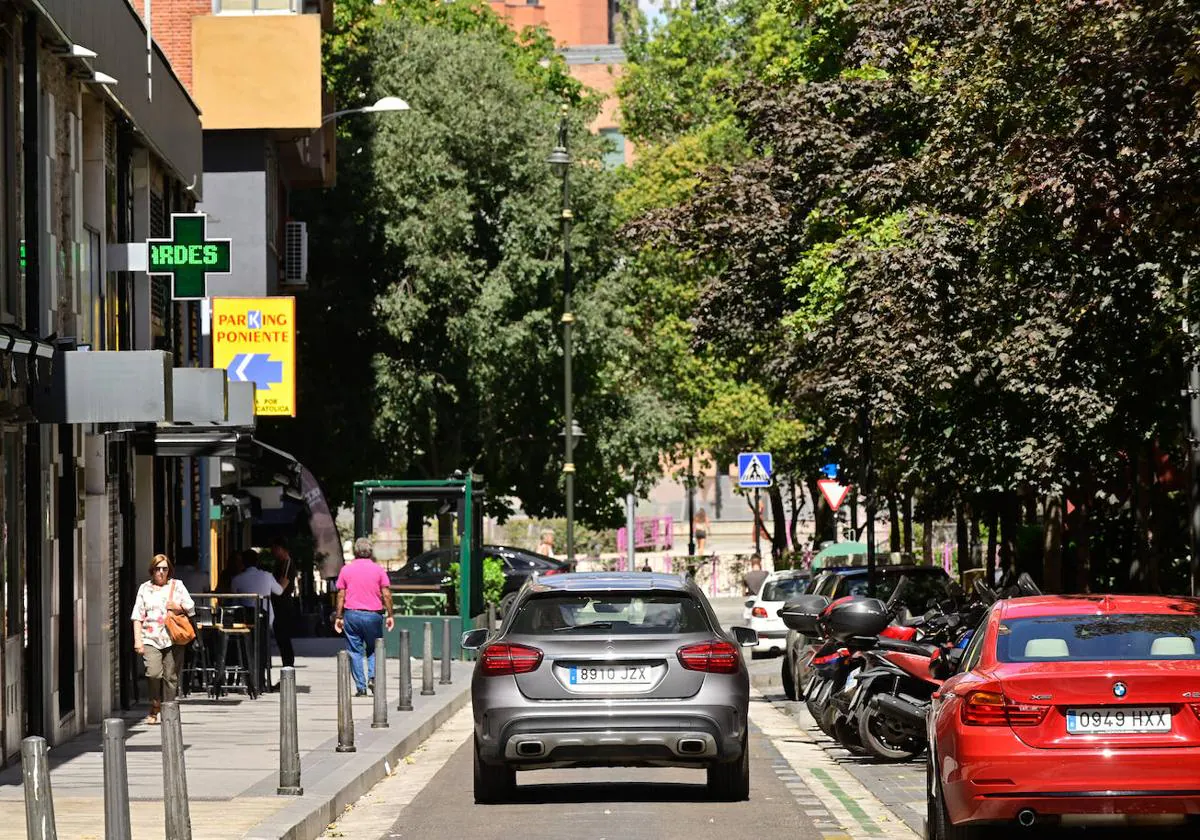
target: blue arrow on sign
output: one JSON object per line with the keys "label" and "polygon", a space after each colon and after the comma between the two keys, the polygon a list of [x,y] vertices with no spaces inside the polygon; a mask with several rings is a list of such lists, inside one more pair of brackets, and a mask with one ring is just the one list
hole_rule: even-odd
{"label": "blue arrow on sign", "polygon": [[283,379],[283,363],[279,361],[270,361],[270,354],[237,354],[230,363],[228,372],[231,379],[244,382],[254,382],[259,390],[268,390],[272,384],[282,383]]}

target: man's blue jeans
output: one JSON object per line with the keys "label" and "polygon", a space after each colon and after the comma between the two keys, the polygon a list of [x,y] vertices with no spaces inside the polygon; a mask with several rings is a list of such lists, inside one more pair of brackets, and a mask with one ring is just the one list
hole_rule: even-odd
{"label": "man's blue jeans", "polygon": [[[384,635],[384,619],[382,615],[370,611],[346,610],[344,614],[344,631],[350,656],[350,667],[358,692],[365,692],[367,687],[367,678],[374,680],[375,670],[375,641]],[[365,678],[362,660],[365,655],[367,663],[367,675]]]}

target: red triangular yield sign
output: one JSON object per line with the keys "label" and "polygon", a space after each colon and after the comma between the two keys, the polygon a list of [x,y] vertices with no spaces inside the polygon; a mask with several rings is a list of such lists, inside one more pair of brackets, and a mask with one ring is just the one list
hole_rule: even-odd
{"label": "red triangular yield sign", "polygon": [[821,479],[817,482],[820,490],[829,506],[832,511],[836,512],[844,501],[850,489],[850,485],[842,485],[835,480],[831,479]]}

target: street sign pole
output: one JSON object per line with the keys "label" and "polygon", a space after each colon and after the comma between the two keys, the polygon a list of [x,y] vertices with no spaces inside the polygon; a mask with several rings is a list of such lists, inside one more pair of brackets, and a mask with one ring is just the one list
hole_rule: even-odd
{"label": "street sign pole", "polygon": [[759,513],[760,497],[760,491],[756,488],[754,491],[754,534],[755,552],[761,559],[761,528],[762,526]]}

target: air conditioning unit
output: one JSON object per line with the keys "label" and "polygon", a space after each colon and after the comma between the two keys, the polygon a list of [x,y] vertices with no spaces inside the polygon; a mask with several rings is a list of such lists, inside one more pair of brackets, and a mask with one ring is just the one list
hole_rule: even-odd
{"label": "air conditioning unit", "polygon": [[285,238],[284,286],[292,287],[302,287],[307,285],[308,275],[308,244],[307,223],[299,221],[290,221],[286,223]]}

